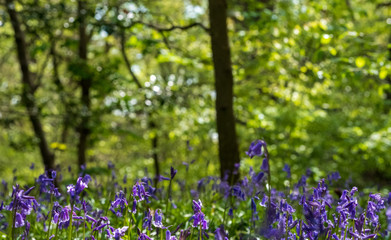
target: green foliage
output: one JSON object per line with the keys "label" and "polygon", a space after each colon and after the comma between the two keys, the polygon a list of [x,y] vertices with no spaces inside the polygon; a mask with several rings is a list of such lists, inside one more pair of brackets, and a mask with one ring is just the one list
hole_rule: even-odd
{"label": "green foliage", "polygon": [[[76,127],[83,113],[78,84],[81,78],[91,77],[93,81],[91,117],[90,126],[92,130],[88,152],[91,165],[99,167],[99,161],[115,161],[127,168],[122,171],[131,172],[127,167],[153,167],[151,153],[157,152],[164,170],[171,165],[196,160],[195,178],[218,173],[217,146],[214,105],[215,100],[209,33],[197,26],[182,30],[164,31],[173,26],[185,26],[195,22],[208,26],[207,2],[202,0],[186,1],[121,1],[89,2],[86,12],[89,38],[88,60],[83,62],[78,57],[78,25],[76,1],[41,1],[21,0],[15,6],[21,17],[28,44],[31,68],[37,83],[37,100],[43,115],[44,127],[50,143],[61,142],[62,136],[66,134],[65,151],[56,150],[57,162],[63,166],[76,163]],[[391,179],[389,150],[391,125],[389,115],[391,104],[389,40],[389,7],[379,6],[383,2],[358,0],[338,1],[257,1],[229,1],[229,17],[228,21],[235,85],[235,111],[243,166],[260,165],[246,158],[244,152],[252,139],[263,136],[270,145],[270,153],[275,161],[276,173],[288,162],[295,172],[303,173],[311,166],[317,178],[337,169],[342,175],[350,176],[359,184],[384,184]],[[0,11],[0,131],[2,162],[10,162],[0,174],[5,177],[16,165],[29,161],[40,162],[35,139],[25,111],[20,102],[21,88],[11,25],[4,9]],[[54,81],[51,48],[54,43],[57,51],[59,79],[63,89]],[[121,50],[121,33],[125,34],[125,51],[133,72],[143,87],[139,89],[124,60]],[[151,149],[151,138],[158,136],[159,144],[157,149]],[[67,116],[71,119],[65,129],[64,123]],[[156,128],[151,128],[150,121],[156,122]],[[186,140],[193,149],[187,149]]]}

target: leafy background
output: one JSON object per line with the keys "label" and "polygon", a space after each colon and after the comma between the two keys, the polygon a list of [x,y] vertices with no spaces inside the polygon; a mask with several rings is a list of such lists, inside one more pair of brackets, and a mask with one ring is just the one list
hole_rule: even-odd
{"label": "leafy background", "polygon": [[[55,149],[56,161],[65,170],[69,165],[76,169],[76,127],[83,110],[79,98],[78,80],[86,76],[92,77],[91,137],[89,143],[87,167],[95,174],[101,174],[108,161],[116,162],[121,174],[134,178],[143,176],[145,168],[153,173],[153,152],[158,153],[163,173],[168,173],[170,165],[179,166],[194,159],[192,177],[197,178],[218,174],[217,137],[215,124],[213,68],[209,34],[202,28],[197,26],[182,30],[163,31],[159,29],[198,23],[208,26],[207,2],[202,0],[171,1],[90,1],[87,6],[88,30],[91,34],[87,64],[81,63],[77,56],[77,6],[73,0],[42,1],[18,0],[15,4],[26,34],[32,73],[40,79],[36,97],[51,148]],[[345,180],[351,179],[358,186],[385,187],[391,179],[390,166],[391,125],[390,120],[391,95],[390,82],[390,60],[391,10],[389,2],[356,0],[319,0],[242,1],[229,0],[228,24],[235,82],[234,106],[243,172],[248,170],[248,166],[260,167],[261,162],[246,157],[245,152],[250,142],[260,137],[269,144],[273,176],[285,177],[282,168],[286,162],[292,167],[292,179],[297,180],[309,167],[317,179],[338,170]],[[5,9],[1,8],[0,16],[0,177],[10,181],[15,168],[20,181],[27,181],[31,174],[38,175],[43,169],[34,134],[20,98],[21,86],[12,28]],[[59,88],[55,81],[50,53],[53,42],[58,52],[60,80],[64,88]],[[138,88],[121,53],[121,33],[125,36],[125,51],[132,70],[141,84]],[[152,151],[151,140],[158,137],[159,147]],[[28,168],[33,162],[36,167],[32,174]],[[157,124],[151,129],[151,119]],[[69,129],[63,130],[67,120]],[[276,184],[284,184],[275,177]],[[68,136],[62,141],[64,132]]]}

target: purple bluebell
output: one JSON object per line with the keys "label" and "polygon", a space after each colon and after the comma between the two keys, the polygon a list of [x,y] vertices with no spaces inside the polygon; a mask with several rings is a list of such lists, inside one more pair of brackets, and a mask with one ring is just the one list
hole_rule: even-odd
{"label": "purple bluebell", "polygon": [[252,182],[256,184],[260,184],[265,174],[263,173],[265,172],[260,171],[259,173],[255,175],[252,179]]}
{"label": "purple bluebell", "polygon": [[67,186],[67,191],[71,197],[72,200],[78,199],[77,198],[84,189],[88,187],[88,183],[91,181],[91,177],[89,175],[85,175],[82,179],[82,177],[78,177],[76,185],[72,185],[72,184]]}
{"label": "purple bluebell", "polygon": [[228,216],[232,218],[233,218],[233,210],[231,207],[228,212]]}
{"label": "purple bluebell", "polygon": [[260,201],[260,206],[265,207],[266,207],[267,201],[268,201],[268,197],[265,193],[264,195],[261,202]]}
{"label": "purple bluebell", "polygon": [[140,182],[138,182],[133,186],[132,190],[134,199],[138,202],[145,201],[143,200],[148,200],[148,198],[150,195],[150,194],[146,192],[144,187],[144,183]]}
{"label": "purple bluebell", "polygon": [[203,212],[202,211],[202,204],[201,200],[195,201],[194,199],[193,201],[193,207],[194,215],[192,216],[193,222],[193,227],[198,228],[200,225],[201,227],[201,228],[205,230],[208,229],[208,224],[206,220],[205,221],[205,216]]}
{"label": "purple bluebell", "polygon": [[175,176],[177,172],[178,171],[171,166],[170,171],[170,177],[172,181]]}
{"label": "purple bluebell", "polygon": [[166,232],[166,240],[177,240],[177,239],[174,235],[173,237],[171,233],[168,229]]}
{"label": "purple bluebell", "polygon": [[254,199],[255,198],[251,198],[251,209],[253,214],[255,214],[257,211],[256,205]]}
{"label": "purple bluebell", "polygon": [[330,185],[331,184],[332,184],[333,181],[336,181],[340,179],[341,177],[339,173],[340,172],[334,172],[330,173],[327,177],[328,180]]}
{"label": "purple bluebell", "polygon": [[103,228],[108,227],[110,226],[110,222],[108,218],[106,217],[100,217],[95,223],[94,221],[92,225],[91,226],[92,232],[102,232]]}
{"label": "purple bluebell", "polygon": [[150,231],[152,229],[151,224],[152,226],[152,215],[150,210],[148,209],[149,210],[145,211],[144,216],[142,227],[142,228]]}
{"label": "purple bluebell", "polygon": [[123,183],[126,184],[127,182],[127,175],[126,172],[123,178]]}
{"label": "purple bluebell", "polygon": [[220,227],[216,229],[215,234],[215,240],[229,240],[228,235],[225,230],[224,227],[224,225],[221,225]]}
{"label": "purple bluebell", "polygon": [[29,196],[29,195],[34,188],[35,187],[32,187],[26,190],[26,191],[19,188],[19,185],[17,185],[13,187],[13,191],[11,197],[12,200],[9,205],[4,207],[5,210],[11,211],[15,212],[15,227],[21,227],[25,225],[26,217],[28,215],[30,215],[33,210],[37,210],[37,208],[39,205],[38,203],[33,196]]}
{"label": "purple bluebell", "polygon": [[125,226],[121,228],[116,229],[110,226],[106,230],[108,239],[109,238],[111,238],[115,240],[122,240],[122,237],[125,236],[126,232],[127,231],[129,227],[127,226]]}
{"label": "purple bluebell", "polygon": [[138,236],[138,240],[152,240],[150,237],[143,233],[140,233],[139,238]]}
{"label": "purple bluebell", "polygon": [[186,230],[181,230],[180,235],[180,236],[179,240],[186,240],[191,234],[191,233],[190,229],[184,229]]}
{"label": "purple bluebell", "polygon": [[[125,193],[122,190],[116,194],[115,199],[111,204],[110,208],[110,212],[111,211],[119,217],[122,217],[125,209],[128,204],[127,200],[126,199]],[[120,208],[117,210],[115,209]]]}
{"label": "purple bluebell", "polygon": [[261,140],[257,140],[253,142],[252,142],[250,146],[248,151],[245,153],[251,158],[253,158],[255,156],[259,156],[259,157],[263,155],[263,149],[266,145],[267,144],[263,141]]}
{"label": "purple bluebell", "polygon": [[58,189],[58,188],[55,187],[54,183],[57,173],[56,175],[56,171],[52,170],[54,171],[47,171],[43,174],[39,176],[37,180],[36,181],[38,185],[39,183],[40,189],[40,194],[47,193],[46,200],[48,201],[50,200],[50,196],[51,194],[58,198],[59,196],[60,198],[61,194]]}
{"label": "purple bluebell", "polygon": [[162,222],[163,218],[163,215],[161,209],[157,209],[155,212],[154,216],[153,225],[157,228],[161,228],[161,229],[165,228]]}
{"label": "purple bluebell", "polygon": [[246,195],[245,194],[242,190],[242,189],[239,185],[235,185],[232,189],[232,195],[243,201],[246,199]]}
{"label": "purple bluebell", "polygon": [[107,167],[109,168],[107,169],[114,169],[115,167],[114,163],[112,161],[108,161]]}
{"label": "purple bluebell", "polygon": [[290,179],[291,177],[291,170],[288,164],[285,164],[283,170],[283,171],[287,173],[287,178]]}
{"label": "purple bluebell", "polygon": [[269,163],[267,158],[264,158],[262,162],[261,168],[259,168],[263,171],[268,172],[269,170]]}
{"label": "purple bluebell", "polygon": [[162,175],[158,175],[160,176],[157,176],[157,180],[158,182],[163,181],[168,181],[171,179]]}

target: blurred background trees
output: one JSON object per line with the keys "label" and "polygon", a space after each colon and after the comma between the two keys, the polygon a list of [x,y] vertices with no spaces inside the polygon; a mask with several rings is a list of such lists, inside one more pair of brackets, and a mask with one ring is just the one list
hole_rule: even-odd
{"label": "blurred background trees", "polygon": [[[37,171],[58,165],[62,168],[86,165],[88,171],[98,174],[99,168],[110,161],[122,166],[120,173],[135,177],[142,176],[146,167],[152,175],[166,175],[171,165],[178,166],[192,164],[194,176],[199,177],[220,173],[218,138],[223,136],[216,126],[215,102],[219,97],[219,92],[215,90],[214,70],[228,57],[213,62],[212,53],[213,37],[223,30],[221,26],[213,27],[210,22],[216,15],[211,13],[207,0],[161,1],[132,1],[2,0],[0,13],[0,175],[3,179],[8,177],[14,168],[25,172],[22,167],[35,163]],[[282,169],[285,163],[291,164],[294,180],[309,168],[316,177],[324,177],[327,173],[339,170],[345,179],[352,178],[358,185],[366,183],[384,185],[391,179],[390,167],[391,125],[390,119],[391,97],[390,47],[391,31],[391,3],[384,1],[344,0],[313,1],[305,0],[253,1],[227,0],[227,26],[233,78],[233,111],[242,172],[250,166],[259,167],[261,163],[247,158],[244,153],[253,139],[262,138],[268,143],[274,174],[283,176]],[[236,162],[235,149],[228,147],[233,153],[224,152]],[[214,40],[218,47],[224,46],[222,40]]]}

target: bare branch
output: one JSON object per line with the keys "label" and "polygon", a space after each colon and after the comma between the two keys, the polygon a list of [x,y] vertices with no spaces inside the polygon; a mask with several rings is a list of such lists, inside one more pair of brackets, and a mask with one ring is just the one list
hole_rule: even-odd
{"label": "bare branch", "polygon": [[383,2],[385,3],[381,3],[377,4],[376,8],[378,9],[384,7],[390,7],[391,6],[391,2]]}
{"label": "bare branch", "polygon": [[140,21],[135,21],[134,20],[133,25],[137,24],[141,24],[148,27],[156,30],[160,32],[168,32],[176,30],[187,30],[194,27],[199,27],[206,31],[207,32],[209,32],[210,29],[205,26],[201,23],[198,22],[192,23],[188,25],[183,26],[173,25],[170,27],[162,27],[152,24]]}
{"label": "bare branch", "polygon": [[121,31],[120,42],[121,48],[121,52],[127,68],[129,72],[134,80],[138,88],[141,89],[142,87],[141,83],[140,82],[134,72],[132,71],[130,62],[128,58],[126,53],[125,42],[125,32],[123,31]]}

